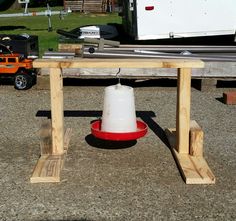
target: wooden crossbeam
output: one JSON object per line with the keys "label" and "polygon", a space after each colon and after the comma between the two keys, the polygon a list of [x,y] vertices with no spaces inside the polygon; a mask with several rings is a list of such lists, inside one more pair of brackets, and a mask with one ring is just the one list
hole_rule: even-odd
{"label": "wooden crossbeam", "polygon": [[34,68],[59,68],[57,69],[66,68],[203,68],[205,63],[199,60],[181,59],[154,59],[150,58],[146,59],[117,59],[101,58],[103,59],[97,58],[92,59],[90,58],[78,58],[74,59],[36,59],[33,63]]}

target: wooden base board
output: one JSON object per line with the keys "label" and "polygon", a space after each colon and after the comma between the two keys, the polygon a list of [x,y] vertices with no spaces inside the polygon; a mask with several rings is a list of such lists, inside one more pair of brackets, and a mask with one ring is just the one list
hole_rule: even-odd
{"label": "wooden base board", "polygon": [[33,174],[30,180],[31,183],[50,182],[60,182],[60,174],[62,167],[64,159],[64,155],[42,155],[39,159],[33,172]]}
{"label": "wooden base board", "polygon": [[182,175],[184,180],[187,184],[214,184],[215,182],[215,177],[203,156],[192,156],[188,154],[179,154],[176,150],[176,129],[166,129],[165,131],[169,142],[171,146],[173,154],[175,158]]}
{"label": "wooden base board", "polygon": [[[52,182],[60,182],[60,174],[64,164],[64,160],[69,146],[69,142],[72,134],[72,129],[68,128],[65,133],[64,140],[64,154],[60,155],[47,154],[43,154],[43,152],[37,163],[35,167],[31,179],[30,177],[30,182],[33,183]],[[46,146],[49,143],[45,143]],[[41,149],[45,149],[43,148],[41,147]]]}

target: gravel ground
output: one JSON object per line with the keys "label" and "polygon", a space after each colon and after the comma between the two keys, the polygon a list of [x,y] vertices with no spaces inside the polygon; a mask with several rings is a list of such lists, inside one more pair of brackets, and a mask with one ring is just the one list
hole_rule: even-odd
{"label": "gravel ground", "polygon": [[137,114],[149,122],[149,131],[147,136],[135,142],[129,142],[124,144],[123,148],[111,142],[109,143],[96,140],[90,134],[90,122],[98,118],[95,111],[102,110],[104,86],[64,86],[65,127],[73,127],[73,134],[62,174],[62,182],[57,184],[30,184],[29,180],[40,153],[38,132],[41,122],[45,119],[44,112],[50,110],[50,97],[49,91],[31,89],[27,91],[20,91],[14,90],[13,86],[0,86],[0,131],[0,183],[1,187],[0,198],[0,220],[25,220],[44,221],[48,220],[67,221],[120,221],[133,220],[137,221],[176,220],[236,220],[236,126],[236,106],[227,106],[220,101],[223,90],[219,89],[209,92],[202,92],[192,89],[192,95],[191,118],[197,121],[202,127],[205,133],[204,140],[204,155],[209,165],[216,177],[216,185],[187,185],[183,182],[170,151],[166,145],[162,130],[168,127],[175,127],[176,88],[146,87],[135,87]]}

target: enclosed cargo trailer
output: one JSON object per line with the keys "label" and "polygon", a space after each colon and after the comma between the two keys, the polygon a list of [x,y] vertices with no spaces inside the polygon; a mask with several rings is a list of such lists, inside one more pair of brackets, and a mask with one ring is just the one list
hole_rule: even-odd
{"label": "enclosed cargo trailer", "polygon": [[162,0],[123,0],[123,22],[126,32],[137,40],[160,39],[207,36],[226,35],[234,35],[236,28],[236,4],[235,0],[174,0],[170,1]]}

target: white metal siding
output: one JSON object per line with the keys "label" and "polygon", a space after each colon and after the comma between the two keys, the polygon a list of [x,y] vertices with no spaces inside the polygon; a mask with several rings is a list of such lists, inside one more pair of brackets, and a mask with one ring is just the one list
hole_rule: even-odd
{"label": "white metal siding", "polygon": [[[216,35],[233,34],[236,29],[236,0],[174,0],[170,1],[164,0],[136,0],[136,5],[135,9],[137,14],[137,21],[132,24],[137,25],[138,32],[136,38],[141,40],[144,39],[169,38],[173,33],[173,37],[188,37],[193,36]],[[145,10],[145,6],[154,6],[154,10],[149,11]]]}

